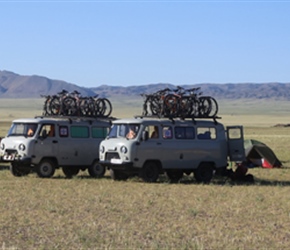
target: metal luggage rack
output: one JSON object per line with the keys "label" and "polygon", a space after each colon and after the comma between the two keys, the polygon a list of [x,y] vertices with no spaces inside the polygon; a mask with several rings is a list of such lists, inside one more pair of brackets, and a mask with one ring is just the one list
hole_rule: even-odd
{"label": "metal luggage rack", "polygon": [[157,119],[166,118],[174,122],[174,120],[192,120],[195,124],[197,118],[198,119],[213,119],[214,122],[217,123],[217,119],[222,119],[221,117],[217,116],[210,117],[194,116],[181,117],[177,116],[178,117],[171,116],[173,117],[167,116],[149,115],[135,115],[134,118],[144,119],[145,118],[152,118]]}
{"label": "metal luggage rack", "polygon": [[95,121],[108,121],[110,122],[117,119],[116,117],[111,117],[113,116],[107,117],[95,117],[77,116],[73,116],[55,115],[38,115],[40,116],[35,116],[35,118],[42,118],[40,119],[46,118],[63,119],[67,119],[71,124],[73,120],[74,121],[89,121],[87,122],[91,123]]}

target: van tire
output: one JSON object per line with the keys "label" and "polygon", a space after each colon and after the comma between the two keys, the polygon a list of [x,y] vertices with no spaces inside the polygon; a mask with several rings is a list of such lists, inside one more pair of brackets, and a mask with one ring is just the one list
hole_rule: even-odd
{"label": "van tire", "polygon": [[45,160],[47,159],[43,160],[36,166],[36,172],[38,176],[38,177],[43,178],[49,178],[53,176],[55,171],[55,165],[53,161],[51,160]]}
{"label": "van tire", "polygon": [[80,169],[78,167],[72,166],[63,166],[62,169],[63,172],[67,178],[72,178],[72,177],[77,175],[79,173]]}
{"label": "van tire", "polygon": [[88,171],[90,176],[94,178],[99,178],[103,177],[106,171],[106,167],[105,167],[101,165],[100,165],[98,161],[95,161],[93,164],[88,167]]}
{"label": "van tire", "polygon": [[194,176],[197,182],[202,183],[209,183],[211,180],[213,176],[213,168],[212,164],[208,163],[201,163],[195,171],[194,169]]}
{"label": "van tire", "polygon": [[149,182],[151,183],[156,182],[159,177],[159,167],[157,163],[153,162],[147,162],[140,171],[140,176],[144,182]]}
{"label": "van tire", "polygon": [[171,183],[177,183],[183,176],[183,171],[181,170],[170,170],[172,169],[168,170],[167,169],[166,174],[167,178],[169,179]]}
{"label": "van tire", "polygon": [[127,175],[119,170],[110,169],[110,175],[113,180],[117,181],[126,180],[128,179],[128,175]]}
{"label": "van tire", "polygon": [[31,169],[27,167],[24,167],[14,163],[11,163],[10,168],[10,172],[11,172],[13,176],[17,177],[26,176],[31,172]]}

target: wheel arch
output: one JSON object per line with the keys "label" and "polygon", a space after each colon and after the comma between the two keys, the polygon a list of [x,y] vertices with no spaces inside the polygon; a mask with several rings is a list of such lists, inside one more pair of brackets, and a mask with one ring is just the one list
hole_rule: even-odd
{"label": "wheel arch", "polygon": [[150,162],[151,164],[151,162],[156,164],[158,167],[159,173],[163,173],[164,171],[163,167],[162,169],[162,164],[160,160],[156,159],[149,159],[147,160],[143,163],[142,168],[148,163]]}
{"label": "wheel arch", "polygon": [[54,165],[56,169],[60,168],[60,166],[59,166],[57,158],[53,156],[46,156],[42,158],[41,159],[38,164],[42,162],[43,161],[47,160],[51,161]]}

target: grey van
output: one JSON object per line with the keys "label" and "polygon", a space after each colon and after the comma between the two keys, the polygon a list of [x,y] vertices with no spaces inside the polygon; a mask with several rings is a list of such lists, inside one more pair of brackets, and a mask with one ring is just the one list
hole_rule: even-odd
{"label": "grey van", "polygon": [[156,182],[160,174],[165,173],[171,181],[177,181],[182,178],[183,174],[189,174],[193,173],[195,178],[198,182],[209,182],[213,176],[214,170],[226,170],[229,161],[244,161],[245,155],[243,141],[243,126],[235,126],[225,127],[220,123],[215,120],[202,120],[162,119],[137,117],[132,119],[123,119],[114,121],[107,138],[100,143],[99,156],[101,165],[110,169],[111,177],[115,180],[124,180],[131,176],[138,175],[146,182]]}
{"label": "grey van", "polygon": [[84,118],[71,118],[35,117],[37,118],[19,119],[13,121],[6,137],[1,140],[0,149],[1,162],[9,162],[11,173],[15,176],[23,176],[35,171],[39,177],[49,178],[54,175],[55,169],[61,168],[67,177],[77,175],[80,170],[88,170],[90,176],[95,177],[102,177],[107,169],[99,164],[99,158],[98,154],[99,144],[107,135],[111,122],[107,120]]}

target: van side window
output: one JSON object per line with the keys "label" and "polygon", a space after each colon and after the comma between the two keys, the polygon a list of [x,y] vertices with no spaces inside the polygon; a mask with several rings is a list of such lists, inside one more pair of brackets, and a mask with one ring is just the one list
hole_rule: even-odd
{"label": "van side window", "polygon": [[150,125],[151,126],[147,126],[145,129],[146,132],[147,130],[149,137],[149,139],[158,139],[159,137],[159,131],[158,126],[154,126]]}
{"label": "van side window", "polygon": [[212,127],[198,127],[197,130],[197,135],[198,139],[205,140],[217,139],[216,138],[216,129]]}
{"label": "van side window", "polygon": [[194,127],[175,127],[174,132],[175,130],[175,138],[178,139],[194,139],[195,137],[195,131]]}
{"label": "van side window", "polygon": [[230,139],[241,139],[242,137],[241,131],[240,128],[230,128],[228,131],[229,140]]}
{"label": "van side window", "polygon": [[166,126],[162,128],[162,135],[164,139],[172,139],[173,135],[172,134],[172,128],[170,126]]}
{"label": "van side window", "polygon": [[68,127],[66,126],[59,126],[59,136],[62,137],[68,137],[69,135],[68,131]]}
{"label": "van side window", "polygon": [[89,136],[89,128],[86,126],[71,126],[70,131],[72,139],[73,138],[88,138]]}
{"label": "van side window", "polygon": [[108,132],[108,128],[104,127],[92,127],[92,137],[95,138],[105,138],[107,136]]}
{"label": "van side window", "polygon": [[49,137],[54,137],[55,135],[55,125],[53,124],[43,124],[40,130],[39,135],[44,138]]}

